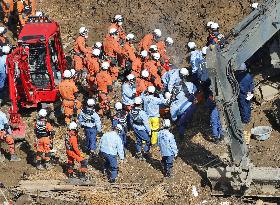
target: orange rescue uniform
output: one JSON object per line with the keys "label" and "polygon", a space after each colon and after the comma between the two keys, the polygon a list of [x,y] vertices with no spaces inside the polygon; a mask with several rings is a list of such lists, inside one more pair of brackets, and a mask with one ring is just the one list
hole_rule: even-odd
{"label": "orange rescue uniform", "polygon": [[104,48],[104,50],[106,55],[112,58],[116,58],[118,54],[119,55],[122,55],[123,53],[123,51],[117,40],[112,36],[111,35],[107,35],[105,39],[104,40],[104,44],[103,42]]}
{"label": "orange rescue uniform", "polygon": [[87,172],[87,164],[83,162],[85,162],[86,161],[81,152],[79,149],[78,142],[78,132],[73,130],[69,130],[65,138],[65,142],[67,158],[68,169],[68,173],[71,174],[74,172],[74,161],[81,163],[80,169],[79,170],[84,173]]}
{"label": "orange rescue uniform", "polygon": [[74,44],[74,50],[75,54],[74,55],[74,66],[76,71],[80,71],[83,70],[84,66],[84,64],[83,60],[86,55],[91,52],[91,49],[86,47],[86,41],[85,37],[81,36],[78,36]]}
{"label": "orange rescue uniform", "polygon": [[[63,100],[63,101],[62,105],[64,109],[65,121],[68,125],[70,122],[73,114],[79,115],[78,114],[80,113],[81,109],[81,102],[76,99],[75,98],[74,94],[78,92],[78,89],[75,84],[73,80],[69,79],[65,79],[58,86],[60,94]],[[75,108],[77,113],[74,113],[74,110]]]}
{"label": "orange rescue uniform", "polygon": [[6,131],[0,131],[0,145],[2,142],[6,142],[8,144],[9,148],[10,155],[14,155],[15,153],[15,148],[14,141],[11,135],[8,135]]}
{"label": "orange rescue uniform", "polygon": [[109,30],[113,28],[117,29],[118,33],[118,39],[117,39],[119,42],[119,39],[125,40],[126,38],[126,34],[121,26],[120,26],[116,23],[112,23],[111,26],[110,26],[108,31],[111,31]]}
{"label": "orange rescue uniform", "polygon": [[166,46],[164,41],[159,41],[161,42],[156,43],[157,49],[158,47],[158,52],[160,53],[161,57],[164,61],[168,61],[170,60],[168,56],[167,55],[166,50]]}
{"label": "orange rescue uniform", "polygon": [[154,85],[151,82],[146,79],[142,78],[137,78],[136,81],[136,96],[140,96],[145,90],[147,90],[148,87]]}
{"label": "orange rescue uniform", "polygon": [[145,35],[143,39],[139,42],[138,48],[140,52],[141,51],[144,50],[149,51],[150,47],[153,43],[154,42],[154,38],[153,34],[149,34]]}
{"label": "orange rescue uniform", "polygon": [[2,10],[4,15],[4,22],[5,24],[8,23],[10,14],[13,12],[14,8],[14,4],[13,0],[2,0],[1,3]]}

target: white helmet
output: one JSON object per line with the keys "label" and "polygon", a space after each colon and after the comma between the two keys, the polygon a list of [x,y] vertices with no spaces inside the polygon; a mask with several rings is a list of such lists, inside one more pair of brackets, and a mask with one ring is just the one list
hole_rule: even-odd
{"label": "white helmet", "polygon": [[95,104],[95,100],[93,99],[88,99],[87,101],[87,105],[90,106],[94,106]]}
{"label": "white helmet", "polygon": [[129,41],[134,39],[135,38],[134,34],[130,33],[128,35],[127,33],[126,40],[128,40]]}
{"label": "white helmet", "polygon": [[74,69],[72,69],[70,70],[72,78],[76,73],[76,70]]}
{"label": "white helmet", "polygon": [[72,74],[70,70],[65,70],[63,74],[63,77],[66,78],[71,78]]}
{"label": "white helmet", "polygon": [[205,55],[207,54],[207,51],[208,47],[206,46],[202,48],[202,54]]}
{"label": "white helmet", "polygon": [[115,21],[118,22],[122,22],[123,20],[123,16],[121,15],[116,15],[114,18]]}
{"label": "white helmet", "polygon": [[257,3],[252,3],[251,6],[253,9],[257,9],[259,4]]}
{"label": "white helmet", "polygon": [[109,62],[106,61],[102,63],[101,68],[104,70],[108,70],[108,69],[110,66]]}
{"label": "white helmet", "polygon": [[171,99],[172,94],[170,92],[166,92],[165,95],[165,99]]}
{"label": "white helmet", "polygon": [[116,28],[112,28],[109,30],[109,34],[117,34],[117,29]]}
{"label": "white helmet", "polygon": [[5,54],[9,54],[11,48],[8,46],[3,46],[2,48],[2,52]]}
{"label": "white helmet", "polygon": [[95,47],[99,49],[102,47],[102,43],[101,42],[97,42],[94,44],[94,48]]}
{"label": "white helmet", "polygon": [[153,53],[152,55],[154,60],[159,60],[160,58],[161,57],[159,53]]}
{"label": "white helmet", "polygon": [[101,52],[100,49],[93,49],[92,52],[93,55],[97,57],[98,56],[99,56]]}
{"label": "white helmet", "polygon": [[210,21],[208,22],[207,23],[207,27],[209,27],[209,29],[214,22]]}
{"label": "white helmet", "polygon": [[193,42],[189,42],[188,45],[189,49],[193,49],[196,48],[196,44]]}
{"label": "white helmet", "polygon": [[216,30],[220,27],[219,26],[218,23],[214,23],[212,24],[211,25],[211,29]]}
{"label": "white helmet", "polygon": [[154,86],[149,86],[148,89],[149,94],[150,93],[154,93],[156,89],[155,88]]}
{"label": "white helmet", "polygon": [[5,27],[0,27],[0,34],[4,34],[6,30]]}
{"label": "white helmet", "polygon": [[158,49],[157,45],[151,45],[149,49],[149,50],[154,52],[158,50]]}
{"label": "white helmet", "polygon": [[47,110],[45,109],[41,109],[38,114],[40,118],[41,117],[46,117],[47,115]]}
{"label": "white helmet", "polygon": [[154,33],[156,37],[160,38],[162,35],[162,33],[160,29],[156,29],[152,32]]}
{"label": "white helmet", "polygon": [[148,70],[142,70],[141,75],[141,76],[145,78],[149,77],[149,73]]}
{"label": "white helmet", "polygon": [[129,74],[127,77],[128,80],[130,81],[134,79],[136,77],[132,74]]}
{"label": "white helmet", "polygon": [[165,128],[169,128],[171,125],[171,123],[169,119],[164,119],[163,124],[164,129]]}
{"label": "white helmet", "polygon": [[42,17],[43,16],[43,12],[41,11],[36,11],[36,12],[35,16]]}
{"label": "white helmet", "polygon": [[142,103],[142,98],[140,97],[136,97],[134,101],[135,104],[137,105],[141,105]]}
{"label": "white helmet", "polygon": [[181,68],[180,70],[180,74],[184,76],[188,76],[189,74],[189,72],[187,68]]}
{"label": "white helmet", "polygon": [[167,37],[165,41],[168,45],[172,45],[174,42],[174,41],[171,37]]}
{"label": "white helmet", "polygon": [[120,102],[116,102],[115,107],[116,110],[122,110],[122,103]]}
{"label": "white helmet", "polygon": [[140,52],[142,53],[140,54],[142,58],[146,58],[148,55],[148,51],[144,50]]}
{"label": "white helmet", "polygon": [[88,33],[88,29],[85,27],[81,27],[79,30],[79,34],[83,36],[84,36]]}
{"label": "white helmet", "polygon": [[76,130],[77,128],[78,127],[76,122],[71,122],[68,127],[70,131],[71,130]]}

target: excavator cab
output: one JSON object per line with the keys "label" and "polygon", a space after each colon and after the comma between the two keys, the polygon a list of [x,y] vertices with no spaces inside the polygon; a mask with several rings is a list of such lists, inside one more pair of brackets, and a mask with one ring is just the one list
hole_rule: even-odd
{"label": "excavator cab", "polygon": [[17,48],[8,56],[7,61],[10,99],[12,103],[10,110],[10,123],[14,131],[14,137],[24,137],[25,128],[19,113],[19,107],[26,108],[35,108],[41,103],[52,103],[58,100],[58,91],[57,86],[61,79],[61,74],[66,68],[66,62],[61,41],[59,25],[55,22],[50,20],[46,17],[29,17],[29,21],[23,28],[20,33]]}

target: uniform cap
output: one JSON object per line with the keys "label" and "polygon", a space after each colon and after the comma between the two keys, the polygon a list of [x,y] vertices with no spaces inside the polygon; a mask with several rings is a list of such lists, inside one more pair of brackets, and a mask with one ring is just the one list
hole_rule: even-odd
{"label": "uniform cap", "polygon": [[259,4],[260,3],[252,3],[251,6],[253,9],[257,9]]}
{"label": "uniform cap", "polygon": [[146,58],[148,55],[148,51],[144,50],[142,51],[141,52],[141,56],[142,58]]}
{"label": "uniform cap", "polygon": [[66,78],[71,78],[72,74],[70,70],[65,70],[63,74],[63,77]]}
{"label": "uniform cap", "polygon": [[167,37],[165,41],[170,45],[171,45],[175,42],[174,41],[171,37]]}
{"label": "uniform cap", "polygon": [[47,112],[46,109],[41,109],[38,114],[40,117],[46,117],[47,116]]}
{"label": "uniform cap", "polygon": [[184,76],[188,76],[189,74],[189,72],[187,68],[181,68],[180,70],[180,74],[182,74]]}
{"label": "uniform cap", "polygon": [[160,58],[160,54],[159,53],[155,53],[152,55],[155,60],[159,60]]}
{"label": "uniform cap", "polygon": [[115,109],[118,110],[122,110],[122,103],[121,102],[117,102],[115,105]]}
{"label": "uniform cap", "polygon": [[121,15],[115,15],[114,20],[120,22],[118,21],[123,21],[123,16]]}
{"label": "uniform cap", "polygon": [[129,74],[127,77],[127,78],[129,81],[134,79],[136,77],[132,74]]}
{"label": "uniform cap", "polygon": [[93,49],[92,54],[95,56],[99,56],[101,52],[100,49]]}
{"label": "uniform cap", "polygon": [[160,29],[155,29],[153,32],[157,37],[161,37],[162,35],[162,33]]}
{"label": "uniform cap", "polygon": [[35,17],[36,16],[40,17],[43,16],[43,12],[41,11],[36,11]]}
{"label": "uniform cap", "polygon": [[77,128],[77,123],[75,122],[71,122],[68,127],[70,130],[76,130]]}
{"label": "uniform cap", "polygon": [[155,91],[155,87],[153,86],[149,86],[148,89],[149,94],[150,93],[154,93]]}
{"label": "uniform cap", "polygon": [[135,104],[137,105],[141,105],[142,103],[142,98],[140,97],[136,97],[134,101]]}
{"label": "uniform cap", "polygon": [[108,70],[108,69],[110,66],[109,62],[105,61],[107,62],[103,62],[101,66],[103,70]]}
{"label": "uniform cap", "polygon": [[171,126],[171,123],[169,119],[164,119],[163,123],[163,127],[167,128]]}
{"label": "uniform cap", "polygon": [[126,38],[129,42],[129,40],[133,40],[135,38],[134,34],[130,33],[128,34],[127,34]]}
{"label": "uniform cap", "polygon": [[242,63],[240,67],[235,70],[238,70],[243,71],[247,70],[247,67],[245,63]]}
{"label": "uniform cap", "polygon": [[93,99],[88,99],[87,101],[87,105],[90,106],[96,105],[95,104],[95,100]]}
{"label": "uniform cap", "polygon": [[5,54],[9,54],[11,48],[8,46],[3,46],[2,48],[2,52]]}
{"label": "uniform cap", "polygon": [[205,55],[207,54],[207,51],[208,47],[203,47],[202,50],[202,54]]}
{"label": "uniform cap", "polygon": [[145,78],[149,77],[149,73],[148,70],[144,70],[141,72],[141,76]]}
{"label": "uniform cap", "polygon": [[196,44],[193,42],[189,42],[188,45],[189,49],[193,49],[196,48]]}

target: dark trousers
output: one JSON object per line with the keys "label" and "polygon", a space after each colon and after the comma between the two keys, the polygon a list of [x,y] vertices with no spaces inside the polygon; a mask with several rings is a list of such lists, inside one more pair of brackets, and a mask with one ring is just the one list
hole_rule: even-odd
{"label": "dark trousers", "polygon": [[110,171],[110,179],[116,179],[116,178],[118,174],[118,167],[117,156],[115,155],[111,155],[104,152],[101,152],[101,156],[103,157],[105,161],[104,166],[104,170],[109,171]]}
{"label": "dark trousers", "polygon": [[162,158],[162,162],[164,169],[164,173],[171,172],[171,170],[173,167],[174,156],[173,155],[171,156],[163,156]]}
{"label": "dark trousers", "polygon": [[97,131],[96,127],[91,128],[87,127],[85,127],[84,129],[86,137],[87,144],[86,142],[87,149],[88,151],[92,151],[96,150],[96,139]]}
{"label": "dark trousers", "polygon": [[142,146],[143,141],[145,141],[144,150],[145,153],[149,152],[150,148],[151,141],[149,136],[146,130],[140,130],[134,129],[134,131],[136,135],[136,151],[137,153],[141,152]]}

